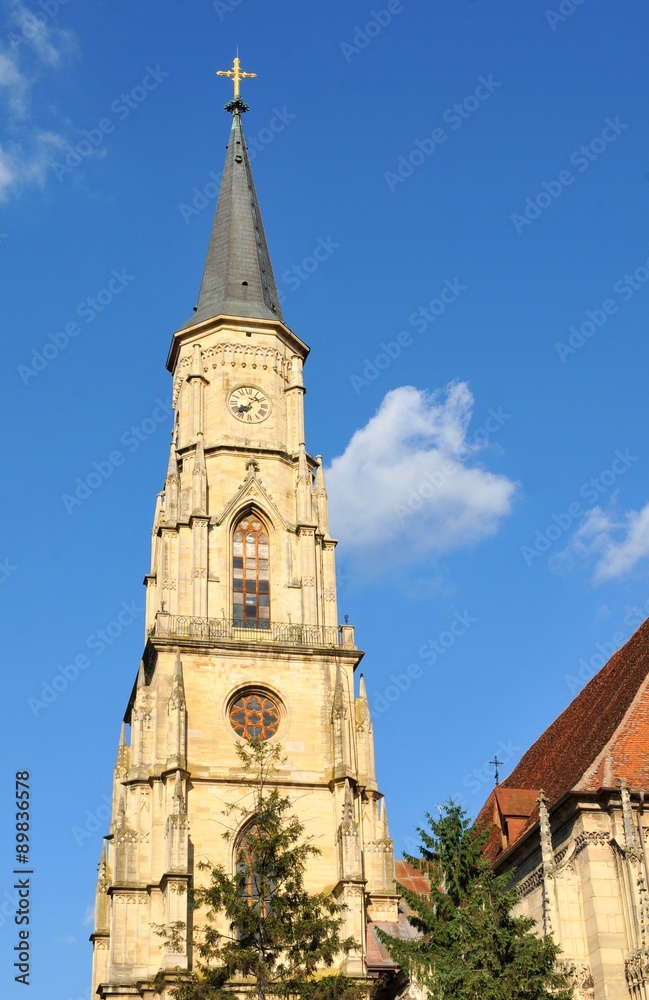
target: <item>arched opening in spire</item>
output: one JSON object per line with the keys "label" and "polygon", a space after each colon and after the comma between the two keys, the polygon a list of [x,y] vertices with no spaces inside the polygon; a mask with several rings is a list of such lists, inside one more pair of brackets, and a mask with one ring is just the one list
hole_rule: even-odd
{"label": "arched opening in spire", "polygon": [[234,526],[233,537],[232,588],[232,613],[235,627],[266,629],[270,629],[270,600],[269,533],[265,524],[255,511],[249,510],[239,517]]}

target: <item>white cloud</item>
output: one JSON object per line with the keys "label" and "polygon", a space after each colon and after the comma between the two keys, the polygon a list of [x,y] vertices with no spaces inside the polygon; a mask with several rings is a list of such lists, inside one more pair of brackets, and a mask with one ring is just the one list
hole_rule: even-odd
{"label": "white cloud", "polygon": [[10,154],[8,153],[0,146],[0,201],[5,201],[8,191],[15,182],[16,178],[14,161]]}
{"label": "white cloud", "polygon": [[11,20],[27,44],[31,46],[39,60],[52,68],[59,68],[64,57],[71,53],[75,49],[76,37],[72,32],[54,25],[52,17],[40,9],[37,14],[32,11],[20,0],[10,0],[9,4]]}
{"label": "white cloud", "polygon": [[48,171],[63,141],[61,137],[51,132],[35,132],[32,138],[26,137],[26,142],[30,143],[28,149],[18,142],[9,143],[5,146],[0,145],[0,203],[7,201],[11,193],[21,187],[28,184],[43,187]]}
{"label": "white cloud", "polygon": [[5,201],[24,186],[34,184],[42,186],[55,155],[55,150],[65,141],[55,131],[42,129],[34,115],[32,97],[35,86],[46,72],[60,68],[75,49],[76,41],[72,32],[59,28],[51,16],[40,9],[37,15],[20,0],[9,0],[5,5],[12,31],[6,43],[0,43],[0,108],[4,113],[5,135],[0,144],[0,201]]}
{"label": "white cloud", "polygon": [[466,384],[459,381],[431,394],[407,385],[388,392],[374,417],[354,434],[343,454],[334,458],[327,472],[332,532],[344,539],[346,549],[362,551],[364,555],[379,550],[409,561],[473,544],[495,533],[502,518],[510,513],[516,485],[503,475],[491,473],[476,462],[477,447],[466,440],[474,399]]}
{"label": "white cloud", "polygon": [[18,69],[15,59],[6,53],[0,52],[0,86],[5,87],[14,87],[22,84],[22,77]]}
{"label": "white cloud", "polygon": [[649,557],[649,502],[639,511],[632,510],[615,517],[612,513],[603,511],[600,507],[595,507],[586,514],[580,527],[571,540],[566,552],[587,559],[594,559],[594,582],[601,583],[622,577],[637,567],[641,562]]}
{"label": "white cloud", "polygon": [[28,98],[30,85],[28,78],[19,70],[18,55],[15,51],[9,50],[0,52],[0,96],[8,111],[10,118],[21,119],[27,116],[29,103]]}

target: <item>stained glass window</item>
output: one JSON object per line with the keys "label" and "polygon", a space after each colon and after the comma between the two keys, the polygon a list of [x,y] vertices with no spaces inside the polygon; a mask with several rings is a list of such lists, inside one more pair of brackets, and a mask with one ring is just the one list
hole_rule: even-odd
{"label": "stained glass window", "polygon": [[233,541],[233,618],[235,626],[240,627],[268,629],[270,625],[269,562],[269,544],[267,530],[261,521],[252,515],[246,515],[236,524]]}
{"label": "stained glass window", "polygon": [[267,740],[277,732],[280,720],[280,709],[273,699],[263,692],[252,691],[241,695],[232,703],[229,712],[230,722],[237,735],[245,739]]}
{"label": "stained glass window", "polygon": [[250,843],[260,838],[260,831],[257,823],[253,822],[247,826],[240,839],[236,854],[237,862],[237,870],[241,883],[242,894],[247,901],[249,906],[261,907],[263,916],[267,914],[269,905],[275,893],[275,880],[270,872],[266,872],[265,878],[261,878],[261,873],[258,869],[265,867],[258,851],[256,858]]}

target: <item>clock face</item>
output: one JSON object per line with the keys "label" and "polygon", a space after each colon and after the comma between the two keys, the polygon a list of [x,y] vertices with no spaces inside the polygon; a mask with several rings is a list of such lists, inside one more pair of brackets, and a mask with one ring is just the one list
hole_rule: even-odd
{"label": "clock face", "polygon": [[244,422],[251,423],[257,423],[263,421],[270,414],[271,406],[269,399],[262,390],[249,386],[242,386],[233,390],[229,396],[228,405],[231,413],[236,417]]}

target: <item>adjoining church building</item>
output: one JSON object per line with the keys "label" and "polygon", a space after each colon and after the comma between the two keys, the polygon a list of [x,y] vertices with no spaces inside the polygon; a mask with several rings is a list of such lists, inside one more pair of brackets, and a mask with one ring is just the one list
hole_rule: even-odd
{"label": "adjoining church building", "polygon": [[649,996],[649,865],[648,860],[649,812],[649,619],[596,675],[526,753],[512,773],[496,787],[482,809],[478,823],[493,824],[486,851],[500,873],[512,870],[521,897],[517,912],[534,917],[543,933],[551,933],[563,952],[562,960],[575,969],[575,1000],[647,1000]]}
{"label": "adjoining church building", "polygon": [[[355,684],[354,673],[361,660],[352,625],[338,623],[334,556],[336,541],[330,536],[322,458],[306,452],[303,367],[310,349],[283,319],[242,127],[246,106],[239,95],[239,59],[226,75],[234,79],[235,97],[226,107],[232,118],[216,213],[195,313],[173,336],[167,362],[173,381],[174,427],[166,478],[155,504],[150,572],[146,576],[146,643],[124,719],[114,774],[111,825],[101,854],[95,909],[92,995],[102,998],[154,998],[152,980],[161,969],[173,983],[175,969],[192,970],[192,933],[202,911],[192,912],[187,889],[203,877],[198,864],[204,859],[231,869],[246,822],[226,841],[222,834],[234,824],[230,804],[253,802],[250,780],[234,750],[237,739],[279,740],[287,759],[273,781],[294,800],[294,810],[323,853],[311,861],[306,886],[315,893],[328,889],[346,906],[344,934],[354,936],[357,945],[341,963],[340,970],[361,980],[398,973],[373,934],[376,923],[392,933],[408,933],[399,912],[392,839],[375,773],[372,724],[363,679]],[[166,942],[154,926],[182,928]]]}

